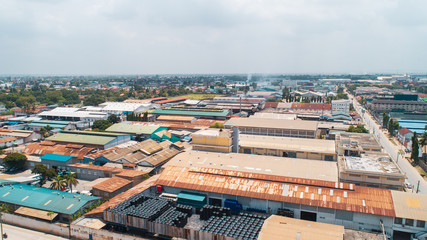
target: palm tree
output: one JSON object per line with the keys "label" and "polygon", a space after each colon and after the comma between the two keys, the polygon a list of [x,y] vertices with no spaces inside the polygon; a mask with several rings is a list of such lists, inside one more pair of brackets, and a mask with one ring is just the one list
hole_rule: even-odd
{"label": "palm tree", "polygon": [[72,187],[74,186],[78,186],[76,185],[80,182],[76,179],[76,174],[74,173],[69,172],[68,174],[67,172],[67,176],[66,174],[64,179],[66,184],[70,189],[72,193]]}
{"label": "palm tree", "polygon": [[59,175],[57,175],[53,180],[53,181],[50,186],[52,190],[53,189],[56,190],[60,190],[65,187],[67,186],[67,185],[64,179]]}

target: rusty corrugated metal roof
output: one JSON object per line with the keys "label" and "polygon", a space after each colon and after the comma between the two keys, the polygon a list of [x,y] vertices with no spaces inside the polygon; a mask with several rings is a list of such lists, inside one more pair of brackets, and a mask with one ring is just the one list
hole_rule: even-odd
{"label": "rusty corrugated metal roof", "polygon": [[190,168],[169,166],[162,172],[156,184],[172,187],[196,190],[198,191],[213,192],[224,194],[241,196],[245,197],[300,204],[371,214],[387,216],[395,216],[393,202],[390,190],[355,186],[354,184],[295,178],[261,174],[206,168]]}
{"label": "rusty corrugated metal roof", "polygon": [[102,214],[105,209],[114,207],[134,195],[142,192],[153,186],[155,186],[155,182],[156,182],[159,176],[160,175],[155,175],[146,180],[132,188],[114,197],[108,201],[102,204],[98,207],[88,213],[85,214],[88,215],[95,215]]}
{"label": "rusty corrugated metal roof", "polygon": [[77,159],[82,159],[89,153],[94,150],[94,148],[86,147],[81,146],[77,147],[78,145],[63,144],[59,144],[54,142],[49,142],[43,141],[45,142],[33,143],[29,144],[23,151],[24,154],[33,155],[55,154],[66,155],[77,157]]}

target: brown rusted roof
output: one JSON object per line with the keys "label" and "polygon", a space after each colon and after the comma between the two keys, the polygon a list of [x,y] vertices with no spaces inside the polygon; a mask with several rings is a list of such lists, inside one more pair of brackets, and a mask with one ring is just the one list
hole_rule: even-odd
{"label": "brown rusted roof", "polygon": [[139,162],[146,162],[150,164],[154,167],[156,167],[164,163],[169,160],[176,155],[181,152],[181,151],[175,148],[167,148],[153,155],[146,158]]}
{"label": "brown rusted roof", "polygon": [[280,102],[266,102],[264,107],[267,108],[277,108],[279,103]]}
{"label": "brown rusted roof", "polygon": [[87,164],[78,163],[74,163],[74,164],[67,165],[70,167],[75,167],[89,169],[104,171],[104,172],[119,173],[123,171],[125,171],[124,170],[120,168],[108,167],[95,165]]}
{"label": "brown rusted roof", "polygon": [[94,150],[94,148],[86,147],[80,146],[82,147],[77,147],[77,145],[65,144],[60,144],[53,142],[48,142],[44,141],[42,142],[32,143],[27,146],[23,151],[24,154],[33,155],[38,155],[40,156],[46,154],[54,154],[67,155],[77,157],[77,159],[82,159],[89,153]]}
{"label": "brown rusted roof", "polygon": [[379,215],[388,216],[395,216],[393,202],[390,190],[355,186],[354,184],[343,183],[277,176],[207,168],[190,168],[169,166],[162,172],[156,184],[172,187],[225,194],[283,202],[287,202],[306,205]]}
{"label": "brown rusted roof", "polygon": [[5,143],[17,140],[15,137],[7,137],[9,138],[4,138],[0,139],[0,143]]}
{"label": "brown rusted roof", "polygon": [[139,176],[146,174],[148,173],[146,172],[145,172],[137,170],[125,170],[127,169],[124,170],[117,174],[115,174],[115,176],[120,177],[131,177],[131,178]]}
{"label": "brown rusted roof", "polygon": [[124,201],[130,197],[134,195],[142,192],[155,185],[156,182],[159,177],[159,175],[155,175],[132,188],[114,197],[108,201],[102,204],[98,207],[86,214],[87,215],[95,215],[102,214],[105,209],[114,207]]}
{"label": "brown rusted roof", "polygon": [[130,181],[126,179],[118,177],[113,177],[111,178],[93,186],[93,189],[95,189],[106,192],[111,193],[116,191],[128,185],[132,184],[132,181]]}

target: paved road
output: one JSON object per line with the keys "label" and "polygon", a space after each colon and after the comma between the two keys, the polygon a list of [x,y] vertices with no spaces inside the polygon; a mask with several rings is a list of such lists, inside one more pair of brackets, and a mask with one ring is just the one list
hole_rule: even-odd
{"label": "paved road", "polygon": [[361,111],[365,109],[353,98],[353,105],[356,110],[364,119],[365,124],[373,135],[374,135],[385,151],[389,153],[391,157],[399,166],[406,175],[408,182],[414,186],[414,193],[417,189],[418,181],[419,183],[419,189],[418,193],[427,194],[427,185],[426,181],[422,178],[417,170],[405,159],[403,155],[399,153],[399,146],[394,145],[388,138],[386,134],[382,131],[380,127],[370,114],[368,111]]}
{"label": "paved road", "polygon": [[7,236],[8,236],[6,240],[64,240],[68,238],[65,238],[36,231],[11,225],[7,224],[3,224],[3,232],[7,234]]}

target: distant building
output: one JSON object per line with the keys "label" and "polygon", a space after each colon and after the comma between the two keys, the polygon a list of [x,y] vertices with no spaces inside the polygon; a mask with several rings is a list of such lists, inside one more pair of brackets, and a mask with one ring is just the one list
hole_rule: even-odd
{"label": "distant building", "polygon": [[349,114],[350,106],[350,100],[346,100],[342,99],[340,100],[332,100],[331,105],[332,109],[332,113],[341,112],[348,114]]}
{"label": "distant building", "polygon": [[107,149],[126,142],[130,141],[130,135],[126,134],[112,133],[103,132],[87,131],[63,131],[56,134],[46,139],[47,141],[60,143],[65,144],[80,144],[87,147],[91,147],[101,149]]}
{"label": "distant building", "polygon": [[241,153],[263,155],[286,157],[293,158],[332,161],[337,161],[337,156],[335,148],[335,141],[319,139],[306,139],[286,137],[268,136],[255,135],[239,134],[239,152]]}
{"label": "distant building", "polygon": [[427,102],[421,101],[407,101],[401,100],[403,101],[397,100],[381,100],[375,99],[372,101],[368,102],[368,107],[374,111],[379,112],[403,111],[408,112],[415,112],[413,111],[422,112],[426,112],[427,110]]}
{"label": "distant building", "polygon": [[199,107],[195,108],[189,107],[171,107],[169,108],[156,109],[151,113],[157,116],[167,115],[172,116],[189,116],[206,119],[212,119],[223,120],[227,119],[230,115],[230,111],[226,109],[219,109],[205,108]]}
{"label": "distant building", "polygon": [[387,154],[379,155],[374,155],[370,154],[368,155],[362,154],[362,157],[355,157],[347,156],[339,157],[338,166],[339,164],[339,177],[340,181],[354,183],[358,185],[371,187],[384,188],[396,190],[404,190],[404,182],[406,177],[399,168],[390,158]]}
{"label": "distant building", "polygon": [[211,128],[204,130],[200,130],[196,132],[191,135],[192,139],[192,149],[195,150],[207,151],[228,153],[232,151],[232,143],[233,143],[231,130],[225,129],[217,129]]}
{"label": "distant building", "polygon": [[377,154],[382,152],[382,148],[375,139],[372,134],[352,133],[342,132],[336,135],[336,139],[337,151],[339,156],[352,156],[359,157],[363,154],[369,153],[373,154]]}
{"label": "distant building", "polygon": [[313,121],[293,120],[271,119],[245,118],[232,118],[224,124],[225,128],[230,129],[233,127],[238,127],[241,134],[265,135],[270,136],[295,137],[304,138],[315,138],[317,134],[317,130],[318,122]]}

